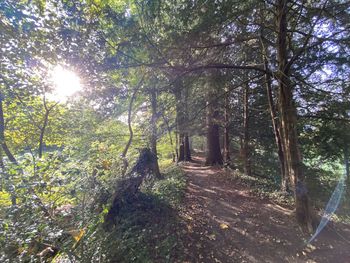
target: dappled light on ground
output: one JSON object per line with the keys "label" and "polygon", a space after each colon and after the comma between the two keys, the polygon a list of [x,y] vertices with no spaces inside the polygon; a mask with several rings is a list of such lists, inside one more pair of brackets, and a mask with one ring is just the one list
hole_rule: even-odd
{"label": "dappled light on ground", "polygon": [[[187,223],[187,233],[184,237],[185,256],[186,262],[336,262],[345,262],[350,258],[349,243],[341,239],[334,229],[328,228],[317,238],[314,244],[306,246],[307,237],[300,232],[293,216],[293,209],[273,203],[273,200],[262,199],[253,195],[249,189],[237,180],[233,180],[228,173],[217,167],[213,168],[202,166],[203,158],[197,157],[194,162],[184,164],[183,168],[188,178],[188,187],[182,217]],[[347,230],[341,229],[342,233],[349,230],[349,226],[345,226]],[[338,225],[333,225],[340,232]]]}

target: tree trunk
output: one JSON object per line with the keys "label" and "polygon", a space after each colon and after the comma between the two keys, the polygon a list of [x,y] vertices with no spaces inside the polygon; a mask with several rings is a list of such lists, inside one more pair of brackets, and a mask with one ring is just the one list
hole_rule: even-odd
{"label": "tree trunk", "polygon": [[[176,123],[175,139],[175,161],[178,162],[179,160],[179,135],[177,129],[178,131],[177,125]],[[177,123],[177,120],[176,121]]]}
{"label": "tree trunk", "polygon": [[243,100],[243,143],[242,154],[244,165],[244,172],[246,175],[251,176],[252,172],[251,171],[251,164],[250,155],[251,157],[249,142],[250,138],[249,137],[249,86],[247,83],[244,87]]}
{"label": "tree trunk", "polygon": [[224,160],[226,165],[230,165],[231,160],[230,155],[230,149],[229,130],[229,110],[230,112],[229,105],[229,96],[228,89],[226,89],[225,92],[226,92],[225,97],[225,103],[224,122],[224,129],[223,144],[224,152],[223,150]]}
{"label": "tree trunk", "polygon": [[208,93],[209,97],[207,108],[207,148],[206,165],[212,166],[215,165],[221,165],[223,164],[223,160],[220,147],[220,141],[219,126],[217,122],[218,112],[215,105],[210,100],[212,96],[211,96],[210,92]]}
{"label": "tree trunk", "polygon": [[[285,167],[285,156],[283,148],[282,140],[280,132],[280,125],[277,119],[276,111],[272,93],[271,80],[271,76],[267,73],[265,75],[266,89],[268,101],[269,108],[272,124],[274,135],[275,142],[277,147],[277,151],[280,164],[281,180],[281,190],[282,192],[286,192],[287,188],[286,165]],[[264,67],[266,71],[268,71],[268,67],[267,52],[266,48],[263,45],[262,50],[263,48],[263,53]]]}
{"label": "tree trunk", "polygon": [[134,198],[138,192],[141,185],[145,178],[151,175],[157,173],[153,170],[156,166],[157,158],[153,152],[149,148],[141,149],[139,157],[131,171],[127,174],[126,178],[118,181],[117,186],[114,193],[112,197],[112,203],[109,209],[107,214],[105,215],[105,219],[102,225],[106,230],[110,230],[112,226],[116,223],[115,220],[118,215],[121,208],[126,204],[132,202]]}
{"label": "tree trunk", "polygon": [[39,158],[42,158],[43,150],[44,137],[46,129],[48,122],[49,115],[50,111],[47,109],[45,109],[45,112],[43,125],[40,129],[39,145],[38,150],[38,154]]}
{"label": "tree trunk", "polygon": [[[3,160],[3,151],[1,146],[0,148],[0,174],[4,175],[5,171],[5,168]],[[4,176],[1,176],[0,189],[0,191],[4,191],[2,190],[5,189],[5,180]]]}
{"label": "tree trunk", "polygon": [[178,162],[186,161],[185,160],[185,159],[184,152],[185,154],[184,147],[184,143],[183,138],[184,138],[183,134],[179,133],[179,147],[178,151],[179,153]]}
{"label": "tree trunk", "polygon": [[189,93],[188,95],[189,89],[184,89],[184,99],[183,97],[184,104],[183,109],[184,107],[184,117],[185,125],[182,127],[185,127],[184,132],[184,153],[185,161],[191,162],[191,149],[190,145],[188,128],[187,128],[189,124],[188,119],[188,101]]}
{"label": "tree trunk", "polygon": [[44,94],[43,102],[45,111],[44,120],[42,127],[39,127],[40,131],[39,144],[38,150],[38,154],[39,158],[42,158],[44,141],[44,137],[47,125],[48,125],[49,115],[51,111],[58,103],[58,102],[48,107],[45,96]]}
{"label": "tree trunk", "polygon": [[180,133],[179,138],[180,143],[179,148],[179,155],[178,162],[185,161],[190,161],[192,160],[191,155],[191,153],[189,141],[189,137],[187,133]]}
{"label": "tree trunk", "polygon": [[181,161],[180,160],[181,151],[180,149],[181,145],[180,122],[180,108],[179,104],[180,96],[178,91],[176,89],[174,93],[174,94],[176,102],[175,104],[176,104],[175,108],[176,112],[175,122],[176,128],[175,134],[176,154],[176,161],[177,163]]}
{"label": "tree trunk", "polygon": [[[4,152],[8,158],[10,162],[11,162],[16,165],[18,165],[18,163],[16,159],[9,149],[6,143],[5,136],[5,125],[3,109],[3,106],[2,99],[3,101],[2,94],[0,94],[0,140],[1,146]],[[17,197],[14,191],[10,191],[11,198],[11,202],[14,207],[17,203]],[[4,170],[4,164],[2,158],[2,150],[1,153],[1,160],[2,170]]]}
{"label": "tree trunk", "polygon": [[293,92],[289,77],[290,73],[287,67],[287,13],[288,11],[287,0],[277,0],[277,22],[276,20],[278,34],[277,45],[277,55],[278,69],[277,78],[279,85],[279,109],[281,121],[281,133],[285,150],[286,164],[289,179],[295,195],[296,217],[299,224],[304,232],[312,232],[315,225],[313,210],[310,201],[304,178],[302,156],[299,148],[297,130],[297,114],[293,99]]}
{"label": "tree trunk", "polygon": [[183,140],[184,142],[184,146],[183,148],[184,152],[183,156],[184,154],[185,161],[191,161],[191,152],[189,140],[189,137],[187,133],[185,133],[184,136]]}
{"label": "tree trunk", "polygon": [[143,80],[142,78],[139,84],[135,90],[134,90],[132,95],[130,101],[128,109],[128,121],[127,119],[128,124],[129,134],[129,138],[127,143],[121,155],[123,161],[122,176],[123,178],[125,175],[129,165],[128,161],[126,157],[128,151],[132,143],[133,137],[133,131],[131,123],[132,106],[134,101],[136,97],[137,92]]}
{"label": "tree trunk", "polygon": [[177,155],[176,152],[176,147],[174,147],[172,133],[171,135],[171,130],[168,119],[165,117],[163,113],[162,112],[162,117],[167,129],[168,133],[169,140],[172,150],[172,158],[173,162],[175,162],[177,157],[175,156]]}
{"label": "tree trunk", "polygon": [[344,160],[345,168],[346,184],[346,190],[347,196],[350,196],[350,174],[349,157],[349,152],[348,145],[345,145],[344,150]]}
{"label": "tree trunk", "polygon": [[157,95],[155,90],[151,90],[150,92],[151,106],[152,111],[151,122],[151,140],[150,138],[151,149],[152,153],[156,156],[156,160],[154,169],[155,177],[159,179],[162,179],[163,177],[160,172],[159,167],[158,161],[157,146],[157,125],[156,127],[157,121]]}
{"label": "tree trunk", "polygon": [[16,165],[18,165],[18,163],[16,159],[12,153],[11,152],[6,143],[5,136],[5,126],[4,115],[3,111],[2,94],[0,94],[0,140],[1,146],[4,152],[8,158],[10,162],[11,162]]}
{"label": "tree trunk", "polygon": [[187,161],[191,161],[191,153],[190,149],[188,133],[186,132],[185,125],[187,121],[187,109],[185,100],[182,95],[182,88],[180,84],[179,83],[174,92],[174,93],[176,101],[176,118],[177,134],[178,134],[177,138],[178,142],[177,155],[178,155],[177,162]]}

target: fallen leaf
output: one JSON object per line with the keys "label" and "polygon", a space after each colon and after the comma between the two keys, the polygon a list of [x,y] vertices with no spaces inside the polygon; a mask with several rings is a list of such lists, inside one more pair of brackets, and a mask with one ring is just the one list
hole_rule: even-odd
{"label": "fallen leaf", "polygon": [[228,229],[229,227],[227,224],[221,223],[220,226],[221,229]]}
{"label": "fallen leaf", "polygon": [[316,248],[316,247],[310,244],[308,244],[306,249],[305,250],[310,253],[311,252],[315,250]]}
{"label": "fallen leaf", "polygon": [[211,240],[216,240],[216,235],[214,234],[212,234],[207,237]]}
{"label": "fallen leaf", "polygon": [[80,240],[85,233],[85,230],[83,229],[79,230],[72,230],[68,232],[71,234],[71,235],[75,240],[77,242]]}

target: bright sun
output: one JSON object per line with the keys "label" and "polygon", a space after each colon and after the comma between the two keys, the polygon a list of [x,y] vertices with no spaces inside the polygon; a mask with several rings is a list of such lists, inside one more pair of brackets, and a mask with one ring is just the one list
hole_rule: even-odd
{"label": "bright sun", "polygon": [[51,80],[53,84],[53,90],[50,95],[51,98],[57,101],[61,101],[62,102],[66,101],[67,99],[75,93],[83,89],[80,80],[80,78],[73,72],[67,69],[66,69],[60,65],[56,65],[52,70],[50,76]]}

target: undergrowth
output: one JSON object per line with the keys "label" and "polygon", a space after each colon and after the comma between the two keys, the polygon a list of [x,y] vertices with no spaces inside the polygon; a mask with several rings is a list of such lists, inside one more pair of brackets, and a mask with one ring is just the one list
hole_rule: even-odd
{"label": "undergrowth", "polygon": [[[180,204],[184,195],[186,184],[184,175],[180,168],[174,165],[171,165],[163,171],[164,179],[156,182],[148,182],[134,198],[130,200],[121,208],[115,221],[116,223],[112,230],[106,231],[102,229],[98,229],[85,239],[85,251],[82,255],[85,262],[170,262],[174,258],[181,259],[181,252],[183,249],[180,236],[180,232],[181,224],[177,214],[177,208]],[[94,249],[88,249],[88,247],[95,247]]]}
{"label": "undergrowth", "polygon": [[235,181],[239,181],[243,185],[247,186],[250,190],[255,196],[259,196],[261,198],[267,198],[281,205],[287,205],[289,206],[293,204],[293,198],[292,194],[279,191],[279,184],[273,178],[265,177],[253,176],[249,176],[243,173],[238,170],[234,170],[228,169],[228,178]]}
{"label": "undergrowth", "polygon": [[[266,198],[280,205],[292,207],[294,204],[293,192],[281,192],[278,180],[272,177],[250,176],[246,175],[238,170],[227,169],[227,172],[231,180],[239,181],[242,184],[248,187],[253,194],[262,198]],[[327,203],[338,181],[338,178],[331,178],[328,176],[321,176],[321,172],[326,173],[321,169],[317,170],[317,173],[308,166],[305,172],[306,176],[306,183],[308,187],[310,197],[316,209],[319,211],[320,215],[323,214],[323,210]],[[344,190],[342,201],[339,206],[336,213],[333,216],[333,220],[345,223],[350,221],[349,216],[349,196]]]}

